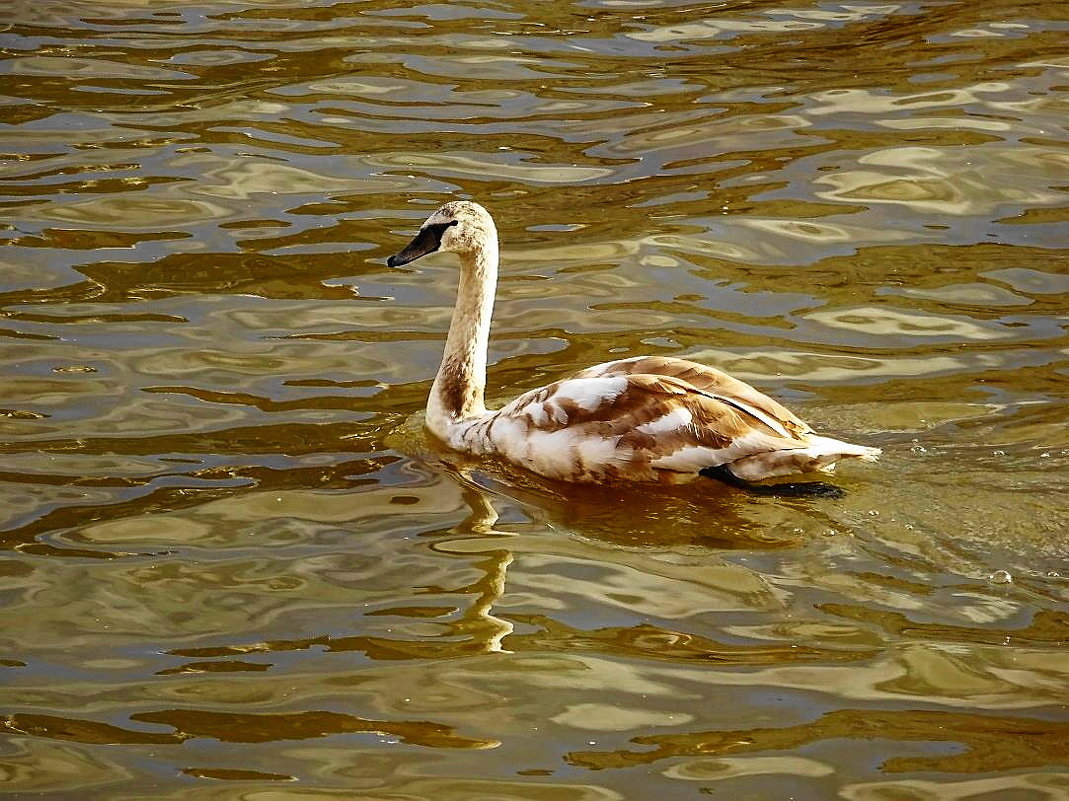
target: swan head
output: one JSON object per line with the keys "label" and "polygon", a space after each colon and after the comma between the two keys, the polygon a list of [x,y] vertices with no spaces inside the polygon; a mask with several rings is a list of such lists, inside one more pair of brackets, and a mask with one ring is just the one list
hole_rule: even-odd
{"label": "swan head", "polygon": [[398,253],[388,258],[387,263],[390,267],[402,266],[430,253],[443,252],[472,253],[497,244],[497,233],[492,217],[480,204],[470,201],[452,201],[441,206],[429,216],[411,242]]}

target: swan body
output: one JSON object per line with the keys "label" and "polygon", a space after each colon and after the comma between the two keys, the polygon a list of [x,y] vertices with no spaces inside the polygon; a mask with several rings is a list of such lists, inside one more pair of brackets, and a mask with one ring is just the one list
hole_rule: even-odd
{"label": "swan body", "polygon": [[676,358],[643,356],[604,363],[524,394],[497,410],[487,410],[484,403],[486,356],[498,269],[498,238],[492,217],[482,206],[467,200],[445,203],[430,216],[410,244],[387,261],[390,267],[403,265],[431,252],[457,252],[461,265],[458,295],[440,367],[427,402],[427,428],[452,449],[476,455],[494,455],[547,478],[580,483],[656,482],[683,483],[704,474],[747,482],[813,471],[829,471],[844,457],[875,461],[880,449],[847,443],[819,435],[779,403],[745,383],[711,367]]}

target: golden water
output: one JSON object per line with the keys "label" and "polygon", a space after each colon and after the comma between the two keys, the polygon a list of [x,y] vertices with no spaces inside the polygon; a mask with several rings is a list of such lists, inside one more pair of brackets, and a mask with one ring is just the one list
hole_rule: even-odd
{"label": "golden water", "polygon": [[[1055,0],[892,3],[475,0],[471,3],[16,0],[5,5],[0,116],[3,242],[0,258],[1,789],[24,798],[612,801],[618,799],[1052,800],[1069,798],[1067,622],[1069,182],[1067,6]],[[417,417],[437,364],[455,288],[455,261],[442,255],[393,272],[383,264],[434,206],[455,196],[479,199],[499,220],[505,259],[490,357],[489,391],[502,399],[596,362],[639,353],[677,355],[724,367],[788,403],[822,430],[885,449],[881,463],[843,468],[844,500],[758,500],[712,483],[662,492],[563,490],[460,464],[422,441]]]}

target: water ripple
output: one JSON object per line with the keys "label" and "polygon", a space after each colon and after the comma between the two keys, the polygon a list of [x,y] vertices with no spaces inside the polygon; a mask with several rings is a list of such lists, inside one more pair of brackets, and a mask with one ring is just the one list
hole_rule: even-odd
{"label": "water ripple", "polygon": [[[11,793],[214,799],[283,793],[384,798],[618,801],[715,792],[761,798],[1058,797],[1067,587],[1066,272],[1067,176],[1065,21],[1054,3],[703,4],[641,0],[452,3],[43,0],[4,8],[0,118],[0,557],[6,750],[0,786]],[[669,490],[567,489],[464,460],[426,440],[419,416],[439,359],[456,287],[456,262],[434,255],[399,271],[383,263],[439,202],[473,196],[494,210],[503,239],[503,269],[490,352],[489,395],[506,399],[596,362],[643,353],[682,356],[723,368],[788,402],[821,429],[884,448],[880,464],[841,471],[842,502],[758,502],[715,484]]]}

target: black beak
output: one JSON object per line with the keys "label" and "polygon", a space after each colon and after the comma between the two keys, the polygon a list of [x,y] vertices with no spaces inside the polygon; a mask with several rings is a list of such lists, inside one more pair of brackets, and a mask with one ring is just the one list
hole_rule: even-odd
{"label": "black beak", "polygon": [[390,267],[402,266],[430,253],[436,252],[440,248],[443,235],[446,229],[457,225],[458,221],[454,220],[447,223],[437,223],[425,225],[408,245],[398,253],[388,258],[386,263]]}
{"label": "black beak", "polygon": [[399,252],[387,259],[387,265],[392,268],[407,264],[423,256],[438,250],[441,238],[441,228],[428,226],[421,229],[412,241]]}

